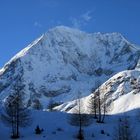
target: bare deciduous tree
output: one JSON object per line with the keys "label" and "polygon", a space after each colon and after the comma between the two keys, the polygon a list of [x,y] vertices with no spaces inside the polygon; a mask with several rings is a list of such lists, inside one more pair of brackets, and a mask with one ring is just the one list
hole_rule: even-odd
{"label": "bare deciduous tree", "polygon": [[97,118],[97,101],[96,94],[93,94],[89,100],[88,105],[89,110],[90,112],[89,113],[95,116],[94,117],[96,120]]}
{"label": "bare deciduous tree", "polygon": [[20,134],[19,133],[19,127],[25,127],[31,122],[30,113],[30,112],[24,104],[24,100],[23,96],[24,94],[22,90],[23,87],[20,85],[16,85],[14,88],[13,92],[6,100],[4,104],[3,110],[1,115],[1,119],[3,123],[12,128],[12,133],[11,138],[19,138]]}
{"label": "bare deciduous tree", "polygon": [[80,97],[80,95],[79,93],[77,100],[77,106],[76,107],[78,108],[74,109],[74,114],[70,114],[69,121],[70,124],[76,126],[80,127],[79,128],[78,134],[77,137],[79,140],[83,140],[84,138],[83,131],[83,127],[86,126],[90,125],[92,123],[92,119],[90,115],[86,114],[83,114],[82,111],[82,105]]}
{"label": "bare deciduous tree", "polygon": [[125,118],[119,119],[118,124],[119,125],[115,128],[114,137],[113,135],[113,140],[137,140],[137,137],[134,133],[134,132],[131,127],[127,117],[123,117]]}
{"label": "bare deciduous tree", "polygon": [[93,93],[93,94],[90,99],[89,102],[88,108],[90,109],[90,113],[93,114],[94,114],[94,118],[96,118],[98,123],[103,123],[105,118],[106,108],[106,98],[103,92],[103,90],[101,90],[99,86],[97,86],[97,90],[94,92]]}

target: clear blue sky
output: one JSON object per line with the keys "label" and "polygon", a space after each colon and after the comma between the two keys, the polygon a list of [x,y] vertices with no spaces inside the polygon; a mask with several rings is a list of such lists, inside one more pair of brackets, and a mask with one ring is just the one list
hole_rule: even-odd
{"label": "clear blue sky", "polygon": [[0,0],[0,67],[2,67],[9,59],[35,39],[48,30],[48,29],[58,25],[63,25],[81,29],[88,32],[119,32],[123,34],[130,42],[140,45],[140,0]]}

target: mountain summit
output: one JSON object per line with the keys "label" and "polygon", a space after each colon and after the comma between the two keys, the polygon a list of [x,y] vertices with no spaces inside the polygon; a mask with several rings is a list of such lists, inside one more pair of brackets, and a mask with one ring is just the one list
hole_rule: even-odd
{"label": "mountain summit", "polygon": [[136,46],[127,41],[121,34],[117,33],[88,33],[67,27],[61,26],[60,27],[56,27],[50,30],[25,48],[11,59],[0,71],[0,99],[3,100],[10,94],[14,86],[17,82],[21,82],[24,86],[24,91],[26,96],[26,100],[32,107],[37,101],[41,104],[43,108],[46,108],[50,98],[54,100],[57,104],[62,104],[66,102],[71,101],[77,98],[79,92],[81,93],[81,97],[88,96],[92,91],[92,90],[97,88],[95,83],[103,83],[117,73],[126,70],[130,70],[138,68],[140,55],[139,50]]}

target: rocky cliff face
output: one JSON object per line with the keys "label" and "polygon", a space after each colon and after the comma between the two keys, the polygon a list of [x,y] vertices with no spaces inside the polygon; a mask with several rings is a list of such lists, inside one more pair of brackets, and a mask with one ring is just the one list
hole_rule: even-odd
{"label": "rocky cliff face", "polygon": [[[126,113],[125,112],[131,113],[131,110],[135,115],[134,111],[135,112],[137,113],[140,107],[140,101],[139,103],[140,97],[140,69],[136,69],[134,70],[126,70],[118,73],[112,77],[100,86],[99,89],[96,90],[88,96],[82,98],[81,101],[83,105],[82,106],[82,111],[86,113],[88,113],[90,112],[89,107],[89,102],[90,102],[92,97],[98,92],[96,91],[100,91],[101,94],[100,94],[102,105],[103,108],[105,102],[107,113],[112,114]],[[68,102],[63,105],[64,106],[59,106],[58,109],[64,111],[68,111],[72,112],[74,107],[76,107],[76,101],[72,101],[74,102]]]}
{"label": "rocky cliff face", "polygon": [[0,71],[0,99],[2,100],[6,98],[10,93],[13,88],[14,84],[20,80],[21,83],[25,85],[24,89],[26,97],[27,103],[29,100],[32,107],[38,100],[42,105],[45,109],[50,99],[52,99],[59,104],[67,102],[76,99],[79,92],[84,96],[88,96],[92,90],[96,88],[95,83],[100,82],[101,85],[103,83],[108,79],[112,77],[115,74],[121,71],[134,69],[135,67],[139,65],[139,55],[140,57],[139,49],[132,44],[127,41],[121,34],[117,33],[106,33],[108,34],[96,33],[90,34],[74,29],[66,27],[60,26],[50,30],[32,43],[20,52],[9,61]]}

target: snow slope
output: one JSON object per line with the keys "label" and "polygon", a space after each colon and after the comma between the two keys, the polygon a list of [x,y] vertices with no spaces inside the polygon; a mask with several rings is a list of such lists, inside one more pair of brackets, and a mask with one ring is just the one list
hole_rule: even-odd
{"label": "snow slope", "polygon": [[24,89],[26,97],[26,101],[29,102],[30,100],[32,107],[38,101],[42,104],[43,108],[46,108],[50,98],[59,104],[62,104],[66,102],[72,101],[77,98],[79,91],[83,97],[90,95],[91,91],[96,88],[96,82],[100,81],[101,84],[118,72],[129,69],[134,69],[139,61],[139,48],[132,44],[127,41],[121,34],[117,33],[93,33],[89,34],[78,30],[62,26],[51,29],[20,52],[9,61],[0,71],[0,100],[4,100],[10,93],[16,83],[20,81],[25,87]]}
{"label": "snow slope", "polygon": [[[69,122],[68,118],[68,114],[64,113],[56,112],[50,112],[36,111],[32,111],[33,121],[33,122],[29,127],[20,129],[20,140],[46,140],[44,139],[51,140],[59,140],[57,139],[66,140],[76,140],[76,138],[75,138],[78,132],[79,128],[75,126],[71,126],[68,122]],[[119,114],[115,116],[107,116],[105,119],[105,123],[101,124],[96,123],[96,120],[93,120],[93,123],[87,127],[83,127],[85,140],[112,140],[117,128],[118,124],[118,119],[124,117],[123,114],[121,117]],[[136,116],[129,116],[129,121],[131,122],[130,124],[134,134],[137,134],[138,140],[139,140],[140,136],[139,131],[139,127],[140,123]],[[4,140],[10,140],[10,132],[11,132],[10,128],[6,127],[1,123],[0,124],[0,128],[1,132],[0,133],[0,137]],[[35,135],[35,131],[34,131],[37,125],[39,125],[39,127],[44,129],[43,133],[40,135]],[[101,130],[104,130],[105,134],[101,134]],[[94,134],[94,138],[93,136]]]}
{"label": "snow slope", "polygon": [[113,77],[104,84],[101,86],[106,87],[107,90],[103,93],[108,97],[107,101],[112,100],[110,106],[110,110],[111,114],[121,113],[133,110],[138,109],[140,108],[140,101],[139,103],[140,97],[140,70],[130,70],[128,71],[124,71],[120,73],[119,73]]}
{"label": "snow slope", "polygon": [[[108,80],[99,87],[99,89],[101,94],[101,98],[102,100],[105,96],[105,102],[107,106],[107,108],[106,106],[107,114],[115,114],[129,112],[127,113],[135,116],[140,108],[140,69],[136,69],[134,70],[128,70],[120,72],[115,75]],[[91,98],[95,93],[96,95],[97,90],[88,96],[81,99],[82,109],[83,112],[88,113],[89,113],[89,102]],[[63,105],[58,107],[59,110],[66,111],[70,108],[69,112],[73,112],[73,108],[76,107],[76,101],[72,101],[74,102],[68,102]],[[133,110],[135,111],[132,111]]]}

